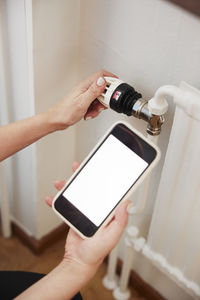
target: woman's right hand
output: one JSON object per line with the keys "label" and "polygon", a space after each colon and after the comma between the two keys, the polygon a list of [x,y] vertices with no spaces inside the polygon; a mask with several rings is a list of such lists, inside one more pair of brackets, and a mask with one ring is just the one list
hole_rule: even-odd
{"label": "woman's right hand", "polygon": [[101,70],[83,81],[76,87],[62,100],[46,112],[48,116],[49,122],[54,126],[54,130],[60,130],[65,129],[79,121],[84,117],[85,119],[89,118],[93,118],[97,116],[101,111],[101,110],[106,109],[99,101],[95,99],[99,96],[104,92],[106,86],[106,82],[104,78],[106,76],[116,77],[115,75],[105,70]]}

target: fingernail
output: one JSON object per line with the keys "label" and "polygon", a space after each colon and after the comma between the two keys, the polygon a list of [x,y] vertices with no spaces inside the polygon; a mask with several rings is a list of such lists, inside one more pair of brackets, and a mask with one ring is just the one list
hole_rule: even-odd
{"label": "fingernail", "polygon": [[97,81],[97,85],[101,87],[102,86],[105,84],[105,79],[103,77],[99,77]]}
{"label": "fingernail", "polygon": [[93,118],[90,116],[89,116],[85,118],[85,120],[89,120]]}

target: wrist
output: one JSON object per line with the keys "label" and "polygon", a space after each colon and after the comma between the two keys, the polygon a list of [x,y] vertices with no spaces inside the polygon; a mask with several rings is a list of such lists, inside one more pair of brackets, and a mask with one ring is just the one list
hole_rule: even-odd
{"label": "wrist", "polygon": [[59,300],[70,299],[82,289],[89,281],[94,275],[97,269],[93,268],[90,268],[86,265],[79,262],[73,259],[66,259],[64,258],[62,262],[48,274],[40,280],[23,292],[17,299],[28,299],[32,300],[37,299],[52,300],[57,299]]}
{"label": "wrist", "polygon": [[48,133],[51,133],[56,131],[65,129],[69,127],[66,123],[64,124],[60,121],[56,113],[53,109],[50,109],[40,114],[43,119],[44,123],[45,122]]}
{"label": "wrist", "polygon": [[68,272],[72,272],[73,274],[77,274],[78,277],[83,286],[94,276],[100,264],[94,264],[90,265],[82,262],[79,260],[75,258],[69,257],[64,257],[60,265],[63,269],[64,270],[68,273]]}
{"label": "wrist", "polygon": [[57,108],[58,105],[55,105],[55,106],[49,109],[43,113],[45,116],[46,121],[48,124],[51,131],[52,132],[56,131],[61,130],[67,129],[70,125],[70,122],[67,121],[67,116],[62,113],[59,112]]}

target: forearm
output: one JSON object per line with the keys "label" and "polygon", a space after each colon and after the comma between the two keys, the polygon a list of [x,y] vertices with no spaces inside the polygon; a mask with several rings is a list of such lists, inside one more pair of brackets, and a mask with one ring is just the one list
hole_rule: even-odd
{"label": "forearm", "polygon": [[16,298],[18,300],[29,299],[55,300],[53,299],[60,300],[67,300],[72,298],[75,294],[79,292],[82,287],[92,278],[96,271],[96,268],[92,269],[88,269],[86,266],[82,266],[73,262],[66,263],[68,262],[62,261],[56,268],[43,278],[32,286],[26,290]]}
{"label": "forearm", "polygon": [[18,122],[12,123],[8,125],[0,127],[0,161],[1,161],[20,150],[35,142],[42,137],[56,130],[56,126],[49,117],[47,112],[45,112],[26,119]]}
{"label": "forearm", "polygon": [[[83,82],[69,94],[45,112],[24,120],[4,126],[0,127],[0,161],[33,143],[44,136],[56,130],[63,130],[76,123],[81,120],[84,116],[87,117],[87,111],[93,100],[97,98],[104,91],[106,83],[102,76],[106,75],[112,77],[111,73],[104,71],[100,71]],[[96,117],[99,113],[102,106],[97,106],[97,108],[93,107],[88,116]]]}

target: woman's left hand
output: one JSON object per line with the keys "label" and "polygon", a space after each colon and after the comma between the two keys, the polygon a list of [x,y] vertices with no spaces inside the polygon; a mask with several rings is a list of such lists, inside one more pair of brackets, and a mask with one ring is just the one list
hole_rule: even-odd
{"label": "woman's left hand", "polygon": [[[115,247],[119,240],[127,224],[128,218],[127,207],[130,202],[126,201],[121,204],[116,210],[113,218],[110,223],[98,230],[94,236],[88,239],[83,239],[76,233],[71,229],[69,231],[66,242],[65,248],[64,261],[68,261],[73,262],[81,266],[83,265],[87,268],[90,274],[90,271],[93,275],[105,257]],[[56,181],[55,184],[56,189],[58,190],[62,189],[65,183],[64,181]],[[47,196],[45,200],[50,207],[52,204],[53,197]],[[79,163],[75,162],[73,165],[74,172],[78,167]]]}

